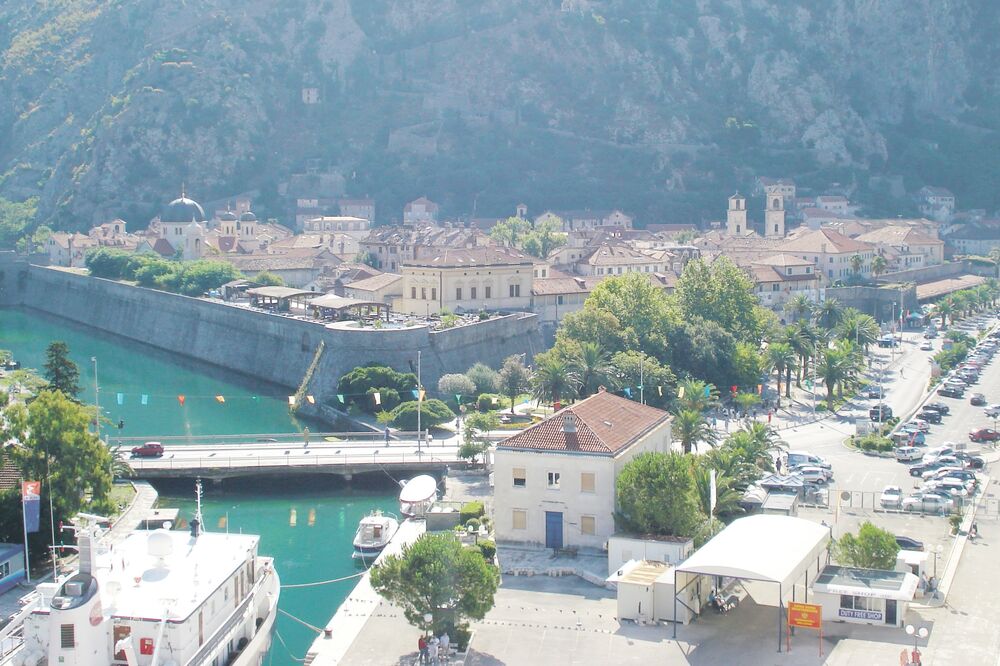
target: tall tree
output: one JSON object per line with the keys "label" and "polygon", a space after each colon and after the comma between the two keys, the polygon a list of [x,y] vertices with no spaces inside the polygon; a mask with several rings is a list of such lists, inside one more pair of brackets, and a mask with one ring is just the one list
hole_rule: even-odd
{"label": "tall tree", "polygon": [[675,413],[672,426],[672,432],[674,439],[680,443],[684,453],[688,454],[697,448],[698,444],[704,442],[714,447],[718,436],[702,412],[693,410],[681,410]]}
{"label": "tall tree", "polygon": [[699,510],[691,468],[691,464],[687,456],[676,453],[645,452],[638,455],[623,467],[616,480],[616,504],[620,521],[625,528],[638,533],[692,537],[705,517]]}
{"label": "tall tree", "polygon": [[948,323],[948,318],[955,313],[955,306],[954,302],[951,298],[947,297],[936,303],[935,313],[941,317],[941,326],[946,327]]}
{"label": "tall tree", "polygon": [[599,386],[608,384],[612,369],[610,357],[598,344],[591,342],[584,342],[578,346],[570,361],[571,367],[576,374],[579,382],[578,395],[582,398],[596,393]]}
{"label": "tall tree", "polygon": [[[499,579],[498,571],[486,562],[479,551],[464,547],[452,533],[425,533],[413,543],[404,547],[402,553],[390,555],[371,568],[371,585],[381,596],[399,606],[410,624],[424,631],[454,633],[455,628],[465,629],[468,619],[482,619],[493,606]],[[429,622],[424,618],[430,616]]]}
{"label": "tall tree", "polygon": [[529,232],[531,228],[531,223],[521,217],[510,217],[505,220],[500,221],[491,229],[490,234],[491,238],[502,245],[510,247],[520,247],[523,236]]}
{"label": "tall tree", "polygon": [[611,377],[613,389],[620,392],[627,387],[643,387],[640,393],[647,404],[663,407],[676,395],[677,380],[670,367],[662,364],[653,357],[638,351],[623,351],[613,355],[611,361]]}
{"label": "tall tree", "polygon": [[[630,273],[626,275],[608,278],[600,282],[593,290],[585,303],[585,310],[592,308],[612,314],[618,321],[622,336],[629,348],[637,349],[655,357],[662,359],[668,346],[667,325],[675,319],[666,296],[661,289],[653,286],[646,274]],[[601,345],[605,350],[612,351],[611,347]]]}
{"label": "tall tree", "polygon": [[51,389],[59,391],[70,398],[76,398],[80,392],[79,381],[79,368],[69,357],[69,350],[67,344],[62,341],[52,341],[47,348],[43,374]]}
{"label": "tall tree", "polygon": [[748,275],[727,257],[721,255],[710,266],[700,259],[693,260],[686,265],[678,281],[675,293],[685,319],[697,316],[717,323],[738,340],[744,342],[759,343],[765,331],[767,317],[762,313],[754,292],[754,286]]}
{"label": "tall tree", "polygon": [[531,379],[532,391],[532,397],[541,402],[548,402],[554,406],[559,404],[564,397],[569,397],[575,394],[580,384],[579,376],[577,372],[568,361],[551,351],[535,356],[535,369]]}
{"label": "tall tree", "polygon": [[857,535],[850,533],[845,534],[834,543],[833,552],[834,557],[841,565],[870,569],[886,570],[890,571],[895,569],[900,548],[894,536],[891,532],[877,527],[869,521],[865,521],[861,526]]}
{"label": "tall tree", "polygon": [[523,363],[520,355],[511,355],[506,358],[497,376],[497,389],[510,400],[511,414],[514,414],[515,399],[530,388],[530,373]]}
{"label": "tall tree", "polygon": [[873,257],[871,264],[871,272],[876,278],[886,272],[888,267],[888,263],[884,256],[880,254]]}
{"label": "tall tree", "polygon": [[784,307],[784,311],[796,321],[810,316],[813,308],[813,302],[809,299],[807,295],[800,293],[788,300]]}
{"label": "tall tree", "polygon": [[701,512],[707,516],[725,516],[737,514],[742,512],[741,504],[742,494],[735,489],[732,479],[724,472],[714,470],[716,474],[715,484],[716,490],[716,500],[713,512],[711,504],[711,475],[713,468],[707,463],[709,459],[702,457],[692,459],[692,471],[696,494]]}
{"label": "tall tree", "polygon": [[849,261],[853,272],[856,275],[860,274],[863,264],[863,259],[860,254],[855,254],[850,257]]}
{"label": "tall tree", "polygon": [[677,411],[692,411],[703,412],[718,403],[718,391],[715,386],[699,379],[687,378],[680,382],[678,389],[678,396],[675,403]]}
{"label": "tall tree", "polygon": [[828,298],[817,305],[816,310],[817,323],[823,328],[829,331],[833,329],[840,320],[843,312],[843,307],[839,300],[832,298]]}
{"label": "tall tree", "polygon": [[[795,364],[795,353],[790,344],[786,342],[772,342],[767,349],[767,358],[770,365],[777,372],[777,383],[778,403],[779,407],[782,387],[782,376],[787,373],[790,367]],[[786,384],[785,388],[786,396],[790,398],[790,387]]]}

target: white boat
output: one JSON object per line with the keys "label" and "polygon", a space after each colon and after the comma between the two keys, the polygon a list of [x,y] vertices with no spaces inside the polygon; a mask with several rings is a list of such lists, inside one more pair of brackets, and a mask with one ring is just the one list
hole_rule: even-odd
{"label": "white boat", "polygon": [[202,533],[200,508],[189,532],[160,529],[149,532],[132,532],[124,541],[108,546],[95,524],[78,524],[79,570],[55,582],[41,584],[23,612],[22,643],[0,661],[15,666],[121,664],[129,666],[195,666],[217,664],[237,666],[261,666],[270,646],[281,584],[271,558],[258,556],[258,535]]}
{"label": "white boat", "polygon": [[399,523],[396,517],[391,514],[385,514],[380,510],[375,510],[360,521],[353,543],[354,549],[353,558],[369,561],[375,559],[389,542],[399,527]]}
{"label": "white boat", "polygon": [[404,483],[399,497],[400,509],[402,514],[409,517],[425,515],[437,497],[437,481],[431,475],[420,475]]}

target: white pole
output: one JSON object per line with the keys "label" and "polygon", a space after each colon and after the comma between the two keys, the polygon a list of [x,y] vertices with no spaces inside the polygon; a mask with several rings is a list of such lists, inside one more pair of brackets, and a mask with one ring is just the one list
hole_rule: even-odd
{"label": "white pole", "polygon": [[99,401],[99,388],[97,370],[97,360],[96,356],[92,356],[91,359],[93,365],[94,377],[95,403],[96,414],[95,421],[96,433],[99,439],[101,438],[100,425],[100,419],[101,415]]}
{"label": "white pole", "polygon": [[31,581],[30,574],[30,565],[27,526],[26,521],[26,514],[24,498],[24,491],[22,485],[22,517],[24,540],[24,546],[25,550],[24,555],[25,559],[24,564],[26,579],[27,583]]}
{"label": "white pole", "polygon": [[418,349],[417,377],[418,375],[418,396],[417,394],[418,402],[417,427],[418,449],[418,456],[421,450],[421,420],[422,402],[421,361],[421,351]]}
{"label": "white pole", "polygon": [[640,355],[640,387],[639,385],[640,393],[640,400],[641,404],[645,404],[644,401],[644,371],[644,357]]}

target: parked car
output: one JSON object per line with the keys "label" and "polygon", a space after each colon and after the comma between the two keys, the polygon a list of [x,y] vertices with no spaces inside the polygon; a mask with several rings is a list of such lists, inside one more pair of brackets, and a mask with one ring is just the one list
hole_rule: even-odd
{"label": "parked car", "polygon": [[922,487],[923,490],[932,490],[945,492],[953,498],[958,499],[968,497],[969,491],[966,487],[965,483],[958,479],[946,477],[938,479],[930,479],[925,481]]}
{"label": "parked car", "polygon": [[965,467],[972,470],[983,469],[985,462],[981,456],[969,454],[965,452],[959,451],[954,454],[955,457],[962,462]]}
{"label": "parked car", "polygon": [[945,415],[950,414],[950,408],[947,404],[940,402],[930,402],[923,405],[923,410],[930,410],[937,411]]}
{"label": "parked car", "polygon": [[915,551],[924,551],[924,543],[911,537],[900,535],[896,535],[895,538],[897,544],[901,549]]}
{"label": "parked car", "polygon": [[920,431],[926,433],[930,431],[930,423],[923,419],[919,418],[914,419],[909,421],[904,424],[902,428],[914,428]]}
{"label": "parked car", "polygon": [[943,416],[941,412],[934,410],[927,410],[926,407],[918,415],[919,418],[934,424],[939,424],[943,421]]}
{"label": "parked car", "polygon": [[934,348],[930,340],[926,340],[919,345],[919,349],[923,351],[930,351]]}
{"label": "parked car", "polygon": [[953,386],[945,386],[937,390],[937,394],[943,397],[954,398],[960,398],[964,396],[964,391],[959,388]]}
{"label": "parked car", "polygon": [[922,459],[922,449],[912,446],[902,446],[894,449],[894,454],[897,460],[901,462],[910,462],[920,460]]}
{"label": "parked car", "polygon": [[954,454],[955,448],[950,444],[944,444],[926,450],[923,457],[923,462],[932,462],[944,456],[950,456]]}
{"label": "parked car", "polygon": [[133,457],[155,457],[162,456],[164,452],[164,447],[160,442],[154,441],[149,441],[140,446],[132,447],[131,452]]}
{"label": "parked car", "polygon": [[831,465],[824,460],[821,456],[802,451],[787,451],[785,459],[786,463],[789,468],[806,465],[823,468],[827,470],[831,469]]}
{"label": "parked car", "polygon": [[904,498],[901,503],[901,507],[904,511],[928,513],[946,513],[950,511],[954,505],[953,500],[944,497],[940,495],[929,493],[920,493]]}
{"label": "parked car", "polygon": [[870,399],[878,399],[882,398],[883,394],[882,389],[878,386],[867,386],[865,393],[866,397]]}
{"label": "parked car", "polygon": [[970,404],[974,406],[982,406],[986,404],[986,400],[984,394],[980,393],[974,393],[970,399]]}
{"label": "parked car", "polygon": [[903,497],[902,487],[889,485],[885,487],[880,497],[880,504],[883,508],[892,509],[898,509],[901,505]]}
{"label": "parked car", "polygon": [[793,471],[801,476],[804,481],[815,484],[824,484],[828,482],[832,476],[829,471],[818,467],[808,466],[793,467]]}
{"label": "parked car", "polygon": [[913,447],[918,446],[923,446],[926,442],[926,437],[924,433],[915,429],[902,428],[892,434],[892,438],[895,443],[900,446],[904,445]]}
{"label": "parked car", "polygon": [[1000,417],[1000,404],[991,404],[984,410],[987,417],[992,418],[996,418]]}
{"label": "parked car", "polygon": [[878,422],[884,422],[893,417],[893,412],[891,407],[881,402],[880,404],[873,407],[869,410],[869,416],[871,421]]}
{"label": "parked car", "polygon": [[969,432],[969,437],[971,441],[978,442],[987,442],[985,441],[994,442],[1000,440],[1000,432],[997,431],[991,428],[981,428]]}

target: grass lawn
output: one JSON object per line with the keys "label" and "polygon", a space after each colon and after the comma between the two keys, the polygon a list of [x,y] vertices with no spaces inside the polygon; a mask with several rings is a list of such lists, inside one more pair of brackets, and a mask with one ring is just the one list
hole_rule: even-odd
{"label": "grass lawn", "polygon": [[129,506],[136,493],[134,488],[131,483],[125,482],[116,482],[112,487],[110,494],[110,498],[116,508],[114,515],[118,516]]}

